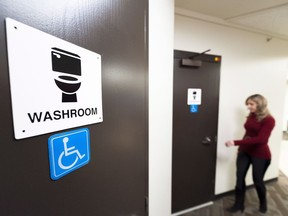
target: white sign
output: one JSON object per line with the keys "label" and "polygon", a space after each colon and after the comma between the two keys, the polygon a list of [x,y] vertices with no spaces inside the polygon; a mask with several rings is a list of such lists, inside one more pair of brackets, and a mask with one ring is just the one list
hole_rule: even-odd
{"label": "white sign", "polygon": [[38,135],[84,125],[97,123],[103,121],[102,106],[101,56],[98,54],[65,41],[6,17],[7,47],[8,55],[13,118],[15,138],[20,139]]}
{"label": "white sign", "polygon": [[187,98],[187,104],[190,105],[201,105],[201,101],[202,89],[196,88],[190,88],[188,89]]}

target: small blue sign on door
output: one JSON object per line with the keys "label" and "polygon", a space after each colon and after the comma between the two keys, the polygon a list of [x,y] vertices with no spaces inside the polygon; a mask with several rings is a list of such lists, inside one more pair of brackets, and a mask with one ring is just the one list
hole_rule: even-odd
{"label": "small blue sign on door", "polygon": [[198,105],[190,105],[190,112],[195,113],[199,112],[198,111]]}
{"label": "small blue sign on door", "polygon": [[90,159],[90,135],[88,127],[80,129],[53,135],[48,139],[49,160],[50,166],[50,175],[51,179],[56,180],[89,163]]}

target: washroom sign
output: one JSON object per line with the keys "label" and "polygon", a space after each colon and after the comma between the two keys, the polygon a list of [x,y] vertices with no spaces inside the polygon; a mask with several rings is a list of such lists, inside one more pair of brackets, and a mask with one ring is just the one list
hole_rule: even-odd
{"label": "washroom sign", "polygon": [[12,109],[15,139],[20,139],[85,125],[103,122],[102,101],[101,60],[101,55],[88,50],[19,22],[6,17],[6,27],[8,56]]}
{"label": "washroom sign", "polygon": [[187,103],[190,107],[190,112],[193,113],[198,113],[198,106],[201,105],[202,97],[202,89],[198,88],[188,88],[187,93]]}

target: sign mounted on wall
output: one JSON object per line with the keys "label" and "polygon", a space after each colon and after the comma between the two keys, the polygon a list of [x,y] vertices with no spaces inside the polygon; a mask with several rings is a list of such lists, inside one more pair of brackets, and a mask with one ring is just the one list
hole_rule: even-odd
{"label": "sign mounted on wall", "polygon": [[102,105],[101,58],[99,54],[93,52],[16,21],[6,17],[7,44],[9,67],[10,81],[14,130],[15,138],[20,139],[74,127],[103,122]]}

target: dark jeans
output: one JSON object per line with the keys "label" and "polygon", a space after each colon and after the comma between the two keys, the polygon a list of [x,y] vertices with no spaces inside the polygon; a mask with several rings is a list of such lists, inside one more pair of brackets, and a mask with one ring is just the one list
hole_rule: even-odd
{"label": "dark jeans", "polygon": [[266,203],[266,188],[263,180],[265,172],[270,164],[271,160],[269,159],[264,159],[252,157],[245,153],[241,152],[239,152],[237,159],[237,165],[236,163],[237,169],[237,178],[235,191],[236,195],[236,199],[237,201],[240,205],[244,205],[244,198],[246,189],[246,185],[245,178],[248,170],[251,164],[252,164],[252,172],[254,184],[260,201],[260,205]]}

